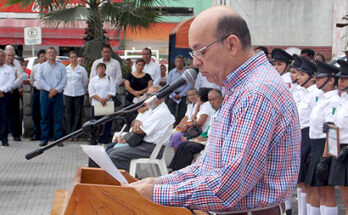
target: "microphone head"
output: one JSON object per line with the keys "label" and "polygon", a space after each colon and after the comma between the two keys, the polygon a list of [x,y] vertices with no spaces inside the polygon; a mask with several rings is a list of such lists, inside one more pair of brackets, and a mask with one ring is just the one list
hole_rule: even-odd
{"label": "microphone head", "polygon": [[197,74],[196,70],[192,69],[186,69],[184,72],[182,77],[186,80],[187,83],[190,83],[194,81],[195,80],[196,80],[198,74]]}

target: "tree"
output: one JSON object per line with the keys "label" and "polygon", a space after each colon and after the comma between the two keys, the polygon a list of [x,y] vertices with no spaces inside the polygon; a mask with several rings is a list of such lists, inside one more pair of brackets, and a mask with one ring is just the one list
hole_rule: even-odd
{"label": "tree", "polygon": [[[73,25],[78,21],[85,20],[87,24],[85,40],[86,41],[83,47],[83,55],[89,67],[95,59],[100,58],[101,49],[104,44],[108,44],[108,38],[105,34],[106,32],[103,28],[103,23],[110,23],[113,28],[118,32],[122,29],[126,29],[128,28],[135,32],[139,31],[139,30],[151,28],[152,24],[159,21],[159,13],[151,9],[155,6],[164,4],[162,0],[125,0],[118,2],[110,0],[34,0],[7,0],[7,5],[20,4],[23,8],[35,2],[40,8],[40,19],[45,23],[57,27],[62,24],[69,24]],[[117,56],[119,60],[121,59]]]}

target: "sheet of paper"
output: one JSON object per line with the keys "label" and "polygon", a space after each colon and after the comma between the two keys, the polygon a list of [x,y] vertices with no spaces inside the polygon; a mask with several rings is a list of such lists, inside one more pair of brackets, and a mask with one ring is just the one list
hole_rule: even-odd
{"label": "sheet of paper", "polygon": [[81,145],[82,148],[85,153],[96,163],[103,169],[116,179],[118,181],[123,184],[128,184],[127,180],[124,177],[113,163],[109,156],[107,154],[104,147],[103,146],[91,145]]}

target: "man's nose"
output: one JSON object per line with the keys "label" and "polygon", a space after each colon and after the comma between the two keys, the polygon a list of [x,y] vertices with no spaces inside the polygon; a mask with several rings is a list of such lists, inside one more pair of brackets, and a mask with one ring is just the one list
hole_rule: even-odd
{"label": "man's nose", "polygon": [[195,67],[199,67],[203,65],[201,64],[203,64],[201,59],[198,59],[194,57],[193,60],[193,64]]}

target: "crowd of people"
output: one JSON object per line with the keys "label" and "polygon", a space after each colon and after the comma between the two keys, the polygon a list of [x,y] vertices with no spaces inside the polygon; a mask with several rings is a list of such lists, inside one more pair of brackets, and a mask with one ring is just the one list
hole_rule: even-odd
{"label": "crowd of people", "polygon": [[[348,215],[348,93],[348,60],[338,60],[339,67],[326,63],[325,56],[310,49],[303,49],[300,55],[291,55],[281,49],[273,49],[270,56],[266,47],[260,46],[252,50],[249,31],[245,21],[234,11],[225,7],[217,7],[204,12],[193,21],[189,35],[194,65],[201,70],[195,83],[187,83],[172,92],[167,99],[158,99],[153,107],[140,108],[135,115],[129,115],[130,132],[126,135],[116,139],[108,146],[107,153],[117,167],[128,171],[130,162],[134,158],[149,157],[156,144],[165,134],[166,140],[176,153],[169,166],[174,172],[170,175],[142,180],[132,185],[137,191],[157,203],[173,206],[186,206],[191,208],[217,212],[236,211],[249,212],[253,208],[271,215],[283,210],[284,200],[286,213],[291,214],[291,195],[297,182],[298,211],[300,215],[337,215],[338,211],[334,187],[339,186]],[[67,132],[72,132],[81,127],[81,118],[84,95],[88,93],[91,100],[91,117],[98,119],[93,108],[97,103],[104,106],[116,96],[117,87],[123,83],[127,92],[126,101],[127,106],[149,97],[161,89],[160,85],[169,84],[181,77],[185,70],[184,57],[178,54],[175,59],[175,67],[166,75],[165,67],[159,65],[151,60],[151,49],[143,48],[143,58],[133,63],[127,59],[126,63],[132,71],[123,79],[120,63],[111,57],[112,49],[105,45],[101,53],[102,57],[93,63],[89,78],[86,69],[78,63],[78,54],[72,50],[69,54],[70,63],[67,67],[56,61],[57,51],[51,47],[38,53],[39,64],[33,68],[30,79],[34,89],[32,98],[34,130],[33,139],[41,141],[40,146],[48,145],[51,126],[55,140],[63,136],[63,113],[66,113]],[[4,51],[0,50],[0,87],[1,141],[4,146],[8,146],[7,134],[9,124],[14,140],[20,140],[21,134],[18,130],[17,110],[12,108],[19,100],[25,74],[19,64],[14,61],[14,50],[10,47]],[[339,138],[340,152],[337,157],[329,155],[325,147],[328,129],[334,125],[339,128]],[[108,122],[99,140],[100,143],[110,143],[111,122]],[[220,14],[213,19],[211,14]],[[209,26],[218,26],[217,31]],[[208,37],[202,38],[203,31]],[[171,128],[171,134],[165,132]]]}

